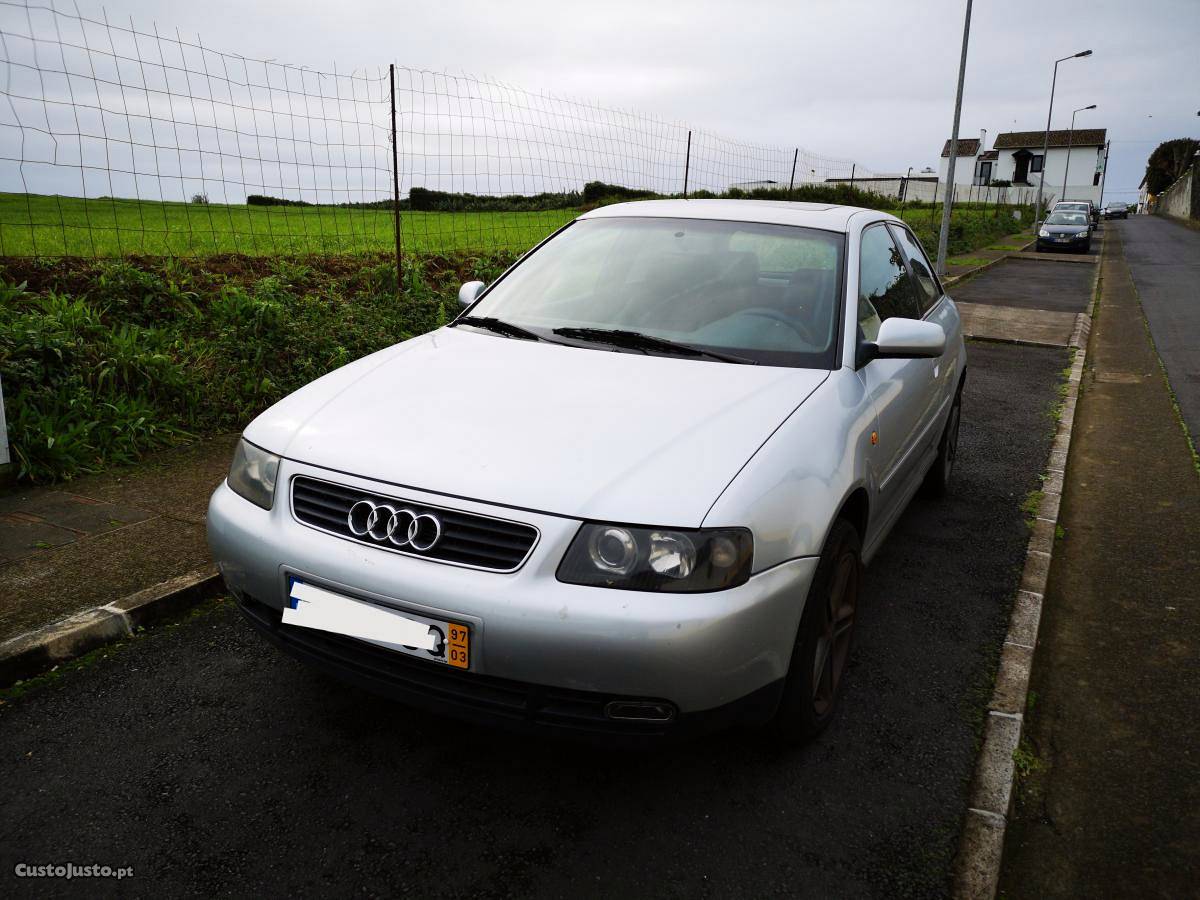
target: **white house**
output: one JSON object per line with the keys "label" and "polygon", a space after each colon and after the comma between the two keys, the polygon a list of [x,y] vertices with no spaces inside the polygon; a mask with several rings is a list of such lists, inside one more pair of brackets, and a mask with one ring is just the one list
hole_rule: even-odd
{"label": "white house", "polygon": [[[1008,132],[996,135],[992,150],[984,150],[984,139],[959,138],[954,183],[961,185],[987,185],[997,180],[1009,181],[1015,187],[1036,187],[1044,180],[1044,194],[1057,199],[1091,200],[1099,204],[1106,143],[1106,129],[1051,130],[1046,152],[1043,157],[1044,131]],[[949,158],[949,141],[945,142],[939,166],[939,181],[945,185]],[[1067,182],[1064,194],[1064,175]]]}
{"label": "white house", "polygon": [[[986,130],[981,130],[979,138],[960,137],[958,142],[954,181],[955,185],[970,185],[978,183],[976,161],[986,144]],[[938,181],[943,186],[947,183],[948,167],[950,152],[950,142],[948,139],[944,144],[939,162]]]}

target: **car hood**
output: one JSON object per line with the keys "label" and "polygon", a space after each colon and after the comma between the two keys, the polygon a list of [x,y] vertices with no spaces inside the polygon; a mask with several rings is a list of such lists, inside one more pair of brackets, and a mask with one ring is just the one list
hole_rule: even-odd
{"label": "car hood", "polygon": [[644,524],[698,526],[716,498],[765,440],[829,375],[828,371],[733,364],[571,347],[504,338],[458,328],[444,328],[356,361],[288,396],[254,420],[244,434],[249,441],[289,459],[402,486],[574,517]]}
{"label": "car hood", "polygon": [[1086,233],[1091,229],[1086,225],[1076,225],[1043,225],[1043,229],[1052,234],[1067,234],[1072,235]]}

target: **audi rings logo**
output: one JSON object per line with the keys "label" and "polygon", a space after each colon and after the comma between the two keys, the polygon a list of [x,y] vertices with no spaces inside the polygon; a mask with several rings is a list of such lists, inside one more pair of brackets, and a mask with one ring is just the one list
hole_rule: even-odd
{"label": "audi rings logo", "polygon": [[428,551],[436,545],[442,536],[442,525],[437,517],[429,513],[419,513],[407,508],[395,508],[386,504],[361,499],[351,507],[347,516],[347,525],[353,535],[360,538],[367,536],[381,542],[386,541],[398,548],[408,548],[420,552]]}

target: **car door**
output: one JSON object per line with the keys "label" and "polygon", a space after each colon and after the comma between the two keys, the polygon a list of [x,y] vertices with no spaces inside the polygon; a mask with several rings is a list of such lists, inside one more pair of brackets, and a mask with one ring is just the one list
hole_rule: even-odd
{"label": "car door", "polygon": [[[929,407],[935,361],[927,359],[873,359],[859,370],[867,392],[876,409],[878,421],[877,438],[872,450],[872,468],[877,507],[885,529],[903,507],[915,486],[913,472],[924,451],[922,444]],[[885,224],[881,222],[867,227],[862,231],[859,256],[858,323],[861,340],[874,340],[883,321],[895,317],[918,319],[922,318],[915,287],[903,255]]]}
{"label": "car door", "polygon": [[933,452],[940,438],[943,424],[958,385],[959,345],[961,334],[961,322],[954,304],[945,299],[943,290],[921,245],[909,229],[897,223],[889,223],[889,228],[902,252],[916,291],[918,304],[922,318],[940,324],[947,337],[946,348],[941,358],[932,361],[930,389],[927,404],[922,414],[925,444]]}

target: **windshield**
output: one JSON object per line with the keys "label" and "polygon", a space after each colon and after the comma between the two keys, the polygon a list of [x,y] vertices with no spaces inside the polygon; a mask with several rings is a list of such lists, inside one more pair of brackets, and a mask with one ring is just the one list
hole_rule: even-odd
{"label": "windshield", "polygon": [[[789,226],[690,219],[628,217],[579,220],[536,251],[496,284],[471,312],[471,317],[492,317],[553,338],[555,329],[616,329],[736,356],[762,364],[814,368],[833,367],[840,309],[839,287],[844,239],[842,234]],[[637,352],[656,352],[652,346],[633,347]],[[604,343],[590,343],[593,349],[613,349]]]}
{"label": "windshield", "polygon": [[1055,210],[1062,211],[1088,211],[1089,209],[1088,205],[1083,203],[1060,203],[1055,206]]}
{"label": "windshield", "polygon": [[1088,221],[1087,216],[1082,213],[1056,211],[1049,216],[1046,220],[1046,225],[1069,225],[1088,226]]}

